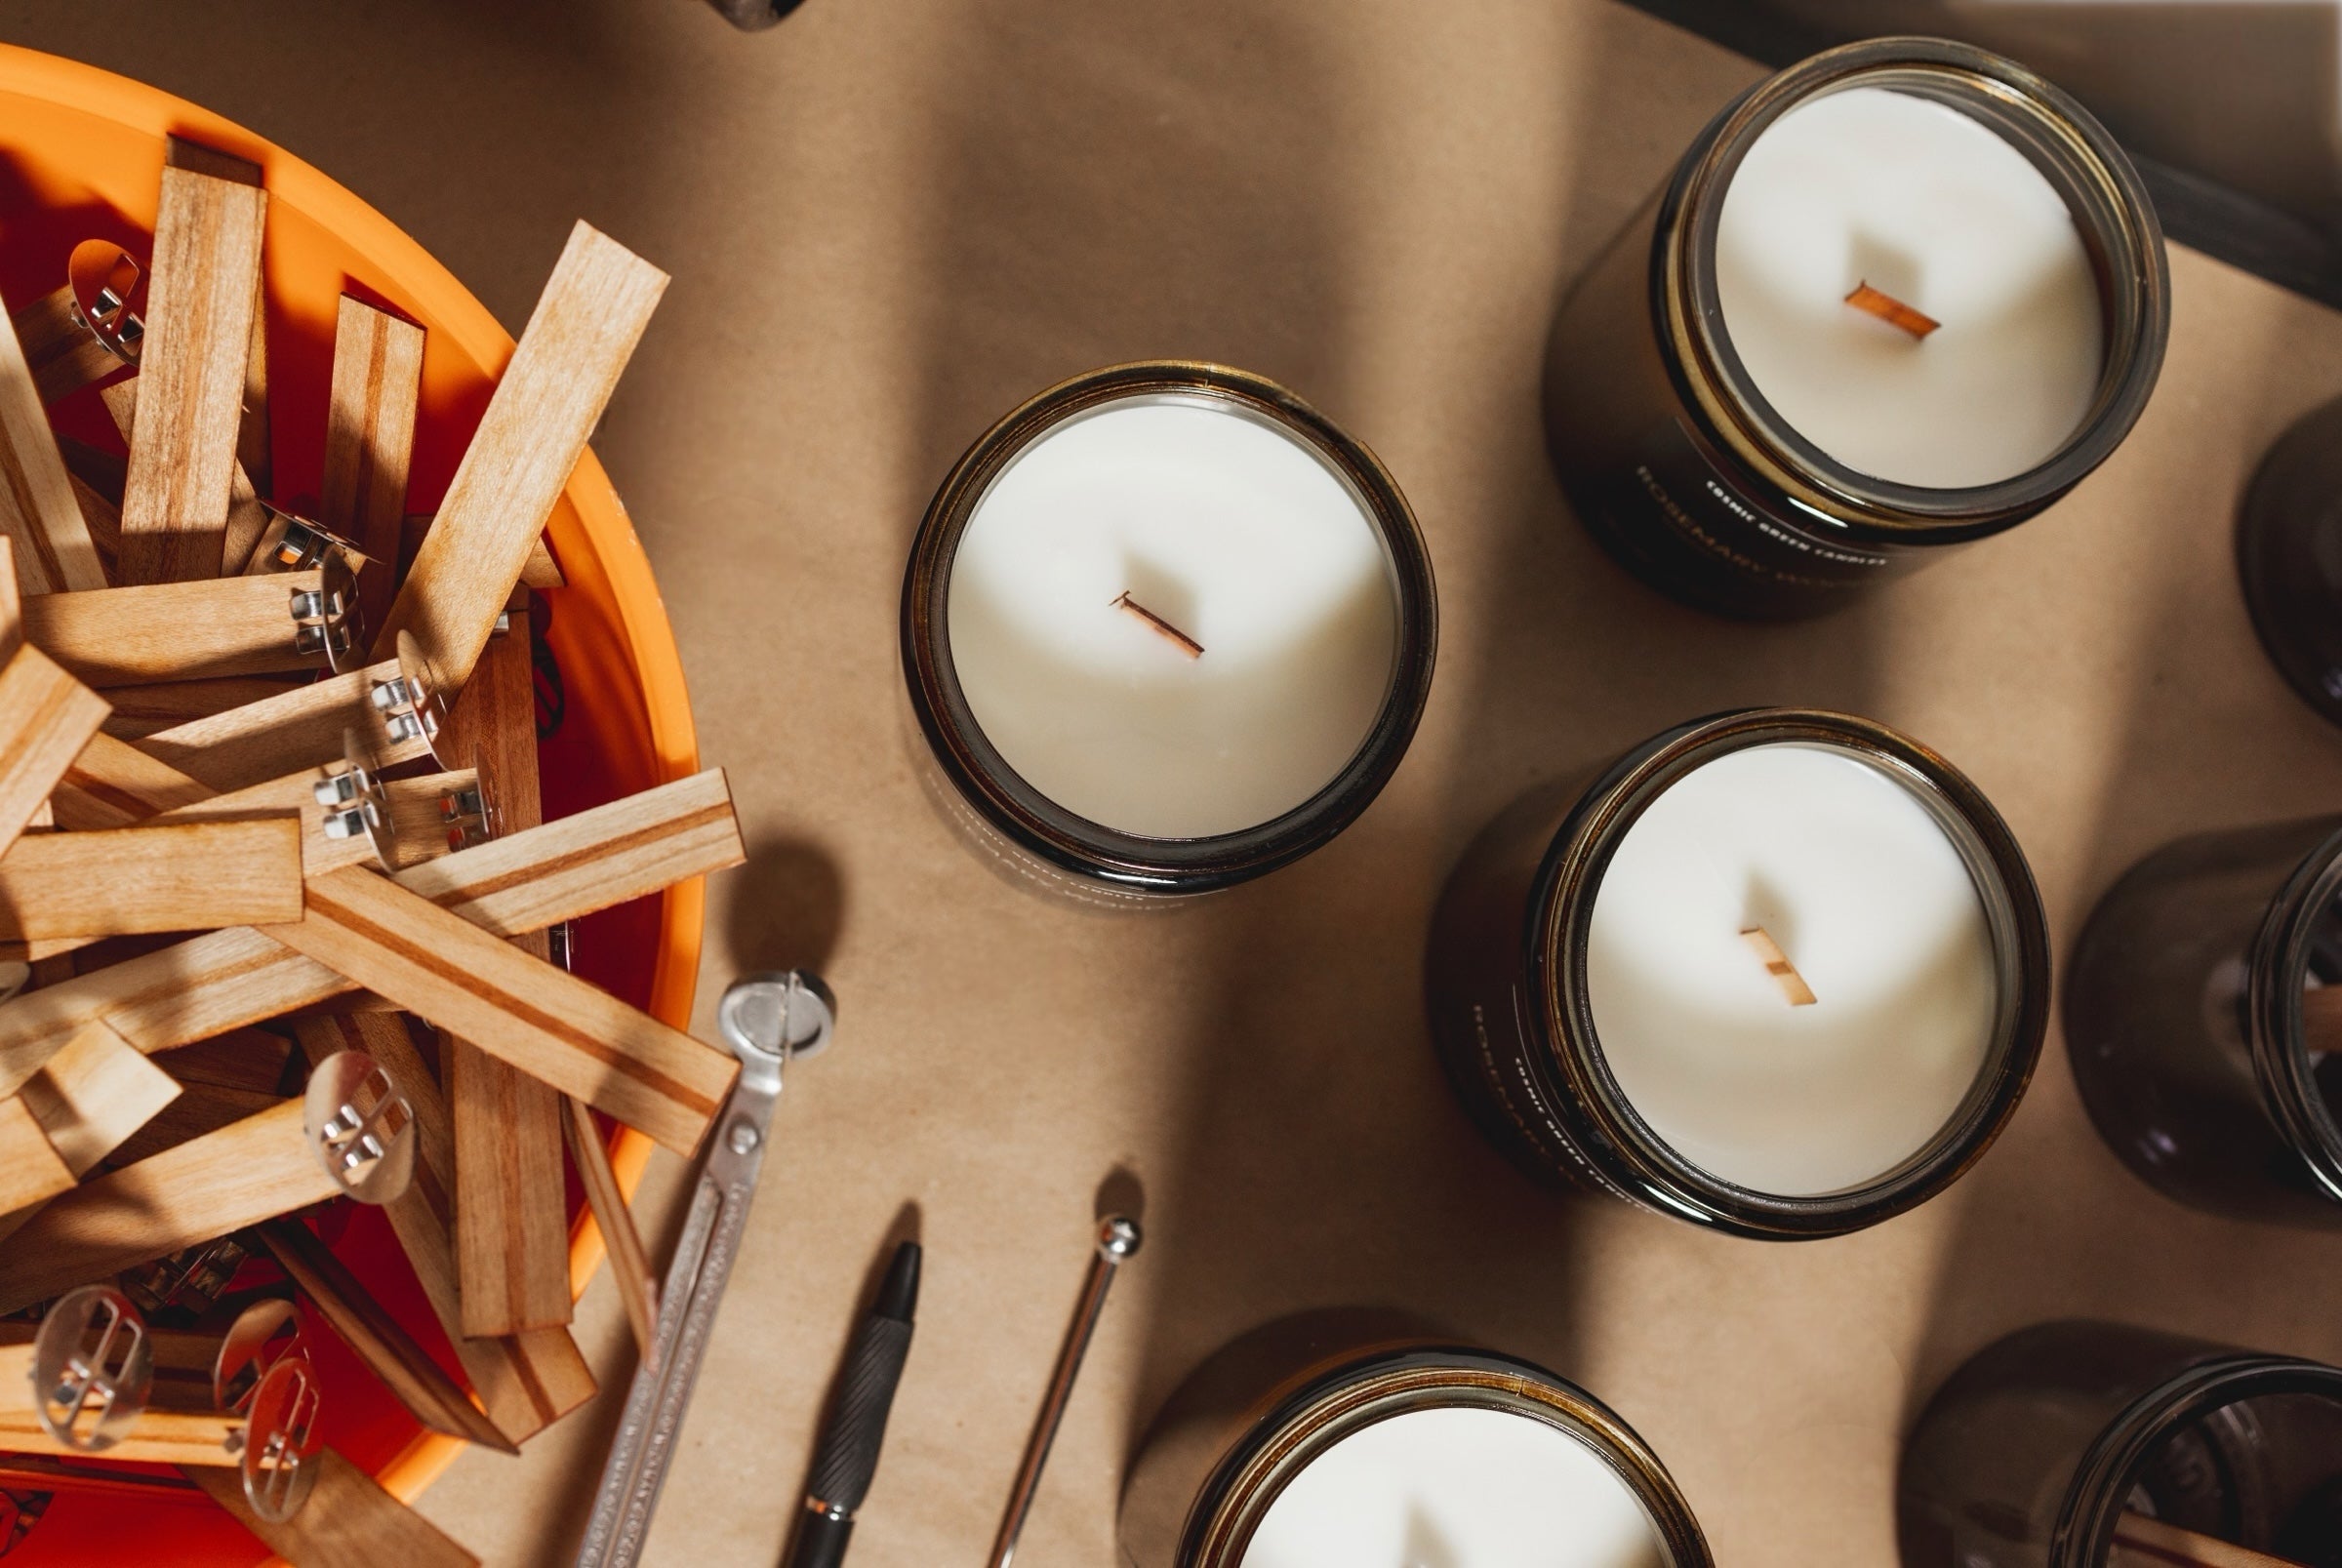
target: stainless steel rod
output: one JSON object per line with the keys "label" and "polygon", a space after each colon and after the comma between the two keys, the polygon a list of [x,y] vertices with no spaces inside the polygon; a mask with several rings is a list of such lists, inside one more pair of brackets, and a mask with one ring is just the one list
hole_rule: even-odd
{"label": "stainless steel rod", "polygon": [[1143,1239],[1137,1223],[1124,1217],[1111,1217],[1101,1223],[1093,1255],[1070,1324],[1026,1449],[988,1562],[990,1568],[1009,1568],[1050,1450],[1118,1265],[1136,1253]]}

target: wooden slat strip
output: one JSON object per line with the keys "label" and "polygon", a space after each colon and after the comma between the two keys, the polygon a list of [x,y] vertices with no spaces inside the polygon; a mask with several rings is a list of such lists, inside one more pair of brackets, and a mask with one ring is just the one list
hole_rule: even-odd
{"label": "wooden slat strip", "polygon": [[151,583],[215,578],[221,571],[253,327],[266,203],[256,167],[222,179],[175,138],[162,176],[140,378],[139,407],[125,486],[119,575],[126,583]]}
{"label": "wooden slat strip", "polygon": [[[105,1451],[104,1459],[131,1463],[175,1464],[216,1470],[232,1486],[238,1485],[231,1467],[236,1462],[226,1443],[242,1425],[239,1418],[217,1411],[162,1405],[157,1401],[131,1423],[120,1442]],[[0,1452],[88,1457],[54,1441],[40,1427],[32,1404],[32,1366],[35,1348],[28,1339],[11,1335],[15,1343],[0,1345]]]}
{"label": "wooden slat strip", "polygon": [[[710,771],[400,872],[399,884],[497,937],[508,937],[582,916],[742,862],[743,848],[721,773]],[[24,992],[0,1003],[0,1095],[12,1093],[84,1024],[101,1017],[141,1052],[167,1051],[330,1000],[355,987],[337,973],[247,926],[212,933]]]}
{"label": "wooden slat strip", "polygon": [[296,691],[287,677],[233,676],[107,688],[106,699],[112,709],[103,723],[104,732],[119,740],[137,742],[171,729]]}
{"label": "wooden slat strip", "polygon": [[379,625],[391,600],[401,539],[424,339],[421,327],[345,294],[339,306],[318,521],[364,551],[371,563],[358,575],[362,624]]}
{"label": "wooden slat strip", "polygon": [[[520,584],[538,592],[567,586],[566,579],[544,538],[540,536],[532,543],[521,570]],[[412,563],[436,514],[408,514],[403,520],[399,559],[402,564]]]}
{"label": "wooden slat strip", "polygon": [[38,387],[14,325],[0,325],[0,531],[19,547],[23,590],[32,594],[103,587],[107,582],[70,482]]}
{"label": "wooden slat strip", "polygon": [[[458,1036],[448,1035],[444,1054],[456,1146],[455,1215],[464,1334],[487,1337],[568,1323],[574,1311],[569,1286],[569,1241],[562,1155],[562,1096],[548,1085]],[[542,824],[528,613],[516,612],[510,631],[492,638],[456,715],[455,747],[474,757],[506,831],[521,831]],[[550,957],[549,940],[541,932],[515,938],[516,944],[541,961]]]}
{"label": "wooden slat strip", "polygon": [[667,281],[666,275],[584,222],[577,224],[503,376],[412,568],[376,640],[377,658],[394,652],[398,631],[411,631],[451,694],[464,686],[516,583],[524,561],[544,527]]}
{"label": "wooden slat strip", "polygon": [[429,1429],[509,1454],[519,1450],[383,1307],[340,1260],[301,1221],[281,1219],[262,1223],[257,1232],[263,1246],[312,1304],[317,1312],[415,1418]]}
{"label": "wooden slat strip", "polygon": [[28,597],[23,610],[24,635],[87,684],[101,687],[317,669],[323,666],[323,655],[296,651],[291,594],[319,587],[323,573],[313,568],[306,572],[123,587]]}
{"label": "wooden slat strip", "polygon": [[251,1510],[236,1476],[231,1471],[190,1467],[183,1472],[249,1530],[268,1549],[302,1568],[478,1568],[478,1559],[385,1491],[369,1475],[329,1446],[317,1454],[318,1477],[306,1505],[283,1524],[264,1520]]}
{"label": "wooden slat strip", "polygon": [[[314,785],[328,775],[319,768],[217,797],[149,820],[150,824],[249,820],[255,817],[292,813],[299,817],[303,875],[315,875],[345,865],[374,864],[377,857],[367,836],[330,837],[322,827],[327,809],[315,800]],[[452,853],[442,817],[442,802],[448,794],[477,788],[477,771],[463,769],[384,783],[393,828],[394,869],[404,869]]]}
{"label": "wooden slat strip", "polygon": [[124,369],[125,365],[78,317],[70,282],[15,311],[11,319],[41,400],[47,405]]}
{"label": "wooden slat strip", "polygon": [[32,1108],[20,1096],[0,1101],[0,1215],[36,1205],[72,1187],[77,1177],[51,1144]]}
{"label": "wooden slat strip", "polygon": [[154,1156],[84,1183],[56,1197],[0,1249],[0,1312],[13,1312],[82,1283],[101,1279],[176,1250],[338,1195],[340,1188],[307,1145],[301,1102],[292,1101]]}
{"label": "wooden slat strip", "polygon": [[182,1094],[181,1084],[100,1020],[84,1026],[23,1085],[20,1095],[67,1169],[77,1178],[86,1175]]}
{"label": "wooden slat strip", "polygon": [[127,826],[160,814],[210,798],[218,791],[122,742],[101,733],[92,737],[64,776],[53,797],[58,826],[82,830]]}
{"label": "wooden slat strip", "polygon": [[399,675],[394,659],[282,692],[267,699],[159,732],[138,743],[138,749],[223,792],[270,781],[300,770],[341,760],[343,731],[354,727],[385,767],[428,754],[428,747],[420,740],[392,743],[369,698],[373,684]]}
{"label": "wooden slat strip", "polygon": [[453,1132],[448,1108],[401,1016],[359,1014],[298,1025],[301,1045],[312,1063],[339,1050],[357,1049],[372,1055],[402,1087],[415,1110],[418,1139],[415,1175],[408,1190],[386,1207],[390,1223],[479,1399],[493,1421],[512,1441],[522,1442],[591,1397],[597,1388],[592,1373],[568,1329],[555,1327],[497,1338],[464,1337],[453,1237]]}
{"label": "wooden slat strip", "polygon": [[77,681],[35,647],[19,646],[0,668],[0,857],[4,855],[41,811],[98,731],[107,711],[105,701]]}
{"label": "wooden slat strip", "polygon": [[151,825],[109,830],[36,834],[20,839],[0,862],[0,942],[202,930],[299,919],[303,886],[300,819],[280,816],[271,818]]}
{"label": "wooden slat strip", "polygon": [[308,881],[306,911],[300,921],[262,928],[264,934],[624,1122],[681,1154],[694,1153],[737,1074],[737,1061],[507,944],[383,876],[352,866]]}

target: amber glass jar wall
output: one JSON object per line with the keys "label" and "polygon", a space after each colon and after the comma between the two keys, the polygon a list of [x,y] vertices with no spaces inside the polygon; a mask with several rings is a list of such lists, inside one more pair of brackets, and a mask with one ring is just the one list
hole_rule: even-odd
{"label": "amber glass jar wall", "polygon": [[[1925,1201],[1962,1174],[1995,1140],[2028,1085],[2047,1024],[2050,968],[2044,918],[2033,877],[2012,833],[1977,788],[1941,757],[1884,727],[1845,715],[1797,709],[1750,709],[1685,724],[1643,743],[1584,786],[1555,786],[1528,795],[1481,833],[1451,877],[1435,915],[1427,968],[1427,1000],[1438,1054],[1461,1103],[1491,1140],[1533,1177],[1561,1188],[1603,1192],[1657,1212],[1756,1238],[1801,1239],[1839,1234],[1875,1224]],[[1906,1162],[1862,1188],[1815,1197],[1784,1197],[1736,1186],[1689,1163],[1655,1136],[1625,1098],[1603,1060],[1588,998],[1585,948],[1596,894],[1614,850],[1646,804],[1693,769],[1740,747],[1785,743],[1838,748],[1894,776],[1934,815],[1969,868],[1991,930],[2000,1001],[1995,1032],[1976,1081],[1947,1126]]]}
{"label": "amber glass jar wall", "polygon": [[2341,984],[2342,817],[2192,836],[2150,855],[2120,879],[2093,911],[2070,965],[2064,1012],[2069,1050],[2083,1101],[2102,1137],[2138,1176],[2176,1200],[2224,1216],[2327,1227],[2342,1226],[2342,1059],[2312,1057],[2303,1034],[2302,995],[2309,979]]}
{"label": "amber glass jar wall", "polygon": [[[1232,886],[1289,864],[1331,840],[1364,811],[1398,767],[1428,700],[1436,644],[1435,593],[1429,555],[1404,497],[1372,453],[1295,394],[1272,382],[1223,366],[1163,360],[1091,371],[1045,391],[1005,417],[971,447],[943,481],[915,538],[906,577],[901,615],[901,646],[911,711],[940,777],[933,792],[963,836],[1012,875],[1043,890],[1098,905],[1151,904]],[[989,486],[1024,450],[1064,421],[1110,403],[1140,398],[1177,398],[1216,404],[1274,425],[1316,455],[1352,495],[1383,543],[1397,610],[1397,646],[1388,693],[1370,730],[1348,765],[1312,798],[1274,820],[1238,832],[1190,839],[1150,838],[1119,831],[1068,811],[1022,780],[986,737],[962,692],[951,654],[949,614],[951,566],[964,531]]]}
{"label": "amber glass jar wall", "polygon": [[1523,1416],[1568,1431],[1599,1456],[1637,1498],[1664,1548],[1666,1568],[1713,1568],[1713,1558],[1682,1492],[1654,1453],[1620,1418],[1581,1388],[1530,1363],[1456,1343],[1421,1321],[1394,1312],[1337,1308],[1280,1320],[1232,1342],[1191,1374],[1159,1414],[1129,1469],[1118,1518],[1121,1560],[1128,1568],[1239,1568],[1254,1532],[1288,1482],[1340,1439],[1392,1415],[1433,1408],[1484,1408]]}
{"label": "amber glass jar wall", "polygon": [[2120,1513],[2127,1509],[2312,1568],[2342,1565],[2342,1370],[2296,1358],[2255,1353],[2127,1326],[2065,1321],[2023,1330],[1987,1347],[1956,1372],[1924,1409],[1906,1446],[1897,1490],[1902,1568],[2102,1568]]}
{"label": "amber glass jar wall", "polygon": [[2239,521],[2238,564],[2247,605],[2260,640],[2281,672],[2304,700],[2330,721],[2342,724],[2342,402],[2335,402],[2303,418],[2270,450],[2250,488]]}
{"label": "amber glass jar wall", "polygon": [[[1928,38],[1884,38],[1829,51],[1761,83],[1724,110],[1691,144],[1668,184],[1615,239],[1562,304],[1551,342],[1546,382],[1548,437],[1558,474],[1582,521],[1618,560],[1660,590],[1716,612],[1756,619],[1809,615],[1844,603],[1852,592],[1916,567],[1942,549],[2008,529],[2050,505],[2110,455],[2139,417],[2159,374],[2168,331],[2168,275],[2160,225],[2135,171],[2114,140],[2074,100],[2010,60],[1964,45]],[[1751,144],[1785,113],[1815,97],[1854,87],[1880,88],[1929,99],[1983,121],[2031,161],[2070,206],[2100,284],[2105,354],[2094,403],[2063,448],[2033,469],[1993,485],[1936,490],[1885,481],[1840,464],[1787,424],[1756,390],[1725,335],[1716,274],[1716,226],[1725,192]]]}

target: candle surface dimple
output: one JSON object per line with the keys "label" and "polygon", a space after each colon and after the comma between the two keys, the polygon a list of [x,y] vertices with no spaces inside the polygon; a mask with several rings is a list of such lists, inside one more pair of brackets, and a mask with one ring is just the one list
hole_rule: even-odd
{"label": "candle surface dimple", "polygon": [[1385,1419],[1338,1441],[1301,1470],[1273,1502],[1245,1550],[1241,1568],[1662,1568],[1666,1561],[1658,1536],[1634,1493],[1585,1442],[1566,1431],[1527,1417],[1490,1409],[1451,1408],[1413,1411]]}
{"label": "candle surface dimple", "polygon": [[[1750,147],[1724,194],[1716,236],[1716,280],[1724,331],[1757,390],[1794,430],[1849,468],[1890,481],[1930,488],[1967,488],[2010,479],[2049,459],[2079,428],[2094,397],[2104,353],[2099,291],[2081,235],[2058,191],[2017,149],[1982,122],[1945,104],[1886,89],[1855,87],[1798,104],[1766,129]],[[1865,283],[1940,324],[1921,338],[1844,302]]]}
{"label": "candle surface dimple", "polygon": [[[1760,744],[1696,767],[1649,803],[1620,841],[1597,888],[1587,944],[1587,989],[1601,1053],[1626,1099],[1663,1142],[1706,1172],[1748,1188],[1792,1197],[1842,1191],[1878,1179],[1923,1147],[1950,1120],[1980,1072],[1997,1024],[1999,993],[1990,925],[1973,880],[1944,827],[1904,785],[1857,755],[1813,744]],[[1792,961],[1817,1000],[1793,1007],[1743,933],[1759,926]]]}
{"label": "candle surface dimple", "polygon": [[[1115,830],[1160,839],[1214,836],[1258,826],[1310,800],[1357,754],[1392,687],[1398,636],[1396,589],[1379,534],[1346,484],[1300,439],[1217,402],[1144,396],[1109,404],[1046,431],[1013,460],[976,504],[952,564],[947,607],[950,654],[973,718],[1009,766],[1056,804]],[[1119,603],[1122,594],[1203,650],[1194,656]]]}

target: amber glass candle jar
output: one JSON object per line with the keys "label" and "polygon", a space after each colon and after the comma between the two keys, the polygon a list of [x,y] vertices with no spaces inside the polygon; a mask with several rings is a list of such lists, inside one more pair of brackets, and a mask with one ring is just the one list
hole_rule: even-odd
{"label": "amber glass candle jar", "polygon": [[2342,1226],[2342,1055],[2311,1050],[2304,998],[2313,986],[2342,984],[2342,817],[2310,821],[2193,836],[2158,850],[2129,870],[2102,899],[2085,927],[2070,964],[2064,1012],[2069,1052],[2083,1102],[2102,1137],[2137,1175],[2171,1198],[2219,1215],[2322,1227]]}
{"label": "amber glass candle jar", "polygon": [[[1496,1145],[1536,1179],[1747,1236],[1798,1240],[1844,1233],[1901,1213],[1941,1191],[1981,1157],[2015,1108],[2038,1059],[2049,1006],[2049,956],[2040,900],[2016,839],[1980,791],[1938,754],[1882,726],[1844,714],[1755,708],[1687,723],[1645,741],[1593,779],[1533,792],[1484,830],[1453,873],[1435,914],[1427,969],[1428,1005],[1440,1059],[1463,1105]],[[1806,984],[1793,1002],[1781,961]]]}
{"label": "amber glass candle jar", "polygon": [[1655,1454],[1617,1415],[1576,1386],[1527,1362],[1459,1343],[1393,1312],[1343,1308],[1280,1320],[1235,1341],[1196,1369],[1159,1414],[1130,1468],[1119,1512],[1120,1560],[1130,1568],[1318,1568],[1322,1564],[1449,1562],[1534,1564],[1538,1568],[1711,1568],[1713,1559],[1684,1495]]}
{"label": "amber glass candle jar", "polygon": [[1100,904],[1154,904],[1228,887],[1282,866],[1329,842],[1367,808],[1401,761],[1429,695],[1437,632],[1430,558],[1404,499],[1373,454],[1286,388],[1226,366],[1159,361],[1101,369],[1040,393],[985,433],[944,479],[914,541],[903,595],[901,637],[910,706],[935,768],[934,793],[965,835],[999,867],[1033,885]]}
{"label": "amber glass candle jar", "polygon": [[[1957,545],[2002,531],[2040,512],[2106,460],[2136,422],[2157,380],[2168,332],[2168,275],[2160,224],[2135,171],[2113,138],[2070,97],[2012,61],[1961,44],[1927,38],[1885,38],[1849,45],[1807,60],[1748,91],[1694,140],[1669,182],[1612,243],[1563,302],[1551,342],[1546,387],[1548,436],[1558,474],[1581,520],[1618,560],[1660,590],[1717,613],[1761,619],[1815,614]],[[1857,89],[1949,109],[2006,146],[2001,176],[2033,185],[2019,209],[2063,201],[2081,250],[2068,270],[2097,290],[2098,369],[2055,416],[2068,434],[1999,466],[1908,479],[1870,457],[1871,472],[1821,445],[1813,412],[1795,422],[1762,390],[1727,318],[1782,298],[1778,267],[1737,302],[1718,279],[1718,241],[1729,195],[1756,144],[1792,115]],[[1846,132],[1850,163],[1783,181],[1777,227],[1792,236],[1775,261],[1823,243],[1811,208],[1859,177],[1877,176],[1891,205],[1917,181],[1891,165],[1910,153],[1899,124],[1884,137]],[[1849,270],[1829,286],[1828,310],[1858,278],[1927,299],[1929,272],[1954,272],[1954,257],[1917,255],[1864,229],[1864,198],[1854,194],[1844,256],[1806,261]],[[1905,407],[1861,379],[1885,354],[1945,363],[1958,336],[1923,317],[1930,341],[1896,344],[1894,325],[1866,325],[1885,340],[1856,346],[1843,375],[1804,372],[1866,420],[1896,421]],[[1935,452],[1958,447],[1968,424],[1997,422],[2030,371],[2014,366],[1996,380],[1990,343],[1984,361],[1965,372],[1976,394],[1958,409],[1910,415]],[[2008,275],[1997,296],[2006,343],[2019,349],[2038,336],[2023,316],[2024,277]],[[1938,222],[1896,229],[1983,239],[1974,213],[1947,210]],[[1957,288],[1947,290],[1945,328],[1961,327]]]}
{"label": "amber glass candle jar", "polygon": [[2238,525],[2238,563],[2244,595],[2257,634],[2278,668],[2294,690],[2330,722],[2342,723],[2342,401],[2320,408],[2297,422],[2269,452],[2248,492]]}
{"label": "amber glass candle jar", "polygon": [[2143,1518],[2197,1536],[2243,1547],[2306,1568],[2342,1565],[2342,1370],[2294,1357],[2258,1353],[2127,1326],[2061,1321],[2023,1330],[1985,1348],[1955,1373],[1924,1409],[1906,1446],[1897,1488],[1902,1568],[2100,1568],[2107,1563],[2217,1561],[2212,1555],[2111,1552],[2120,1531],[2127,1544],[2150,1534],[2129,1521]]}

